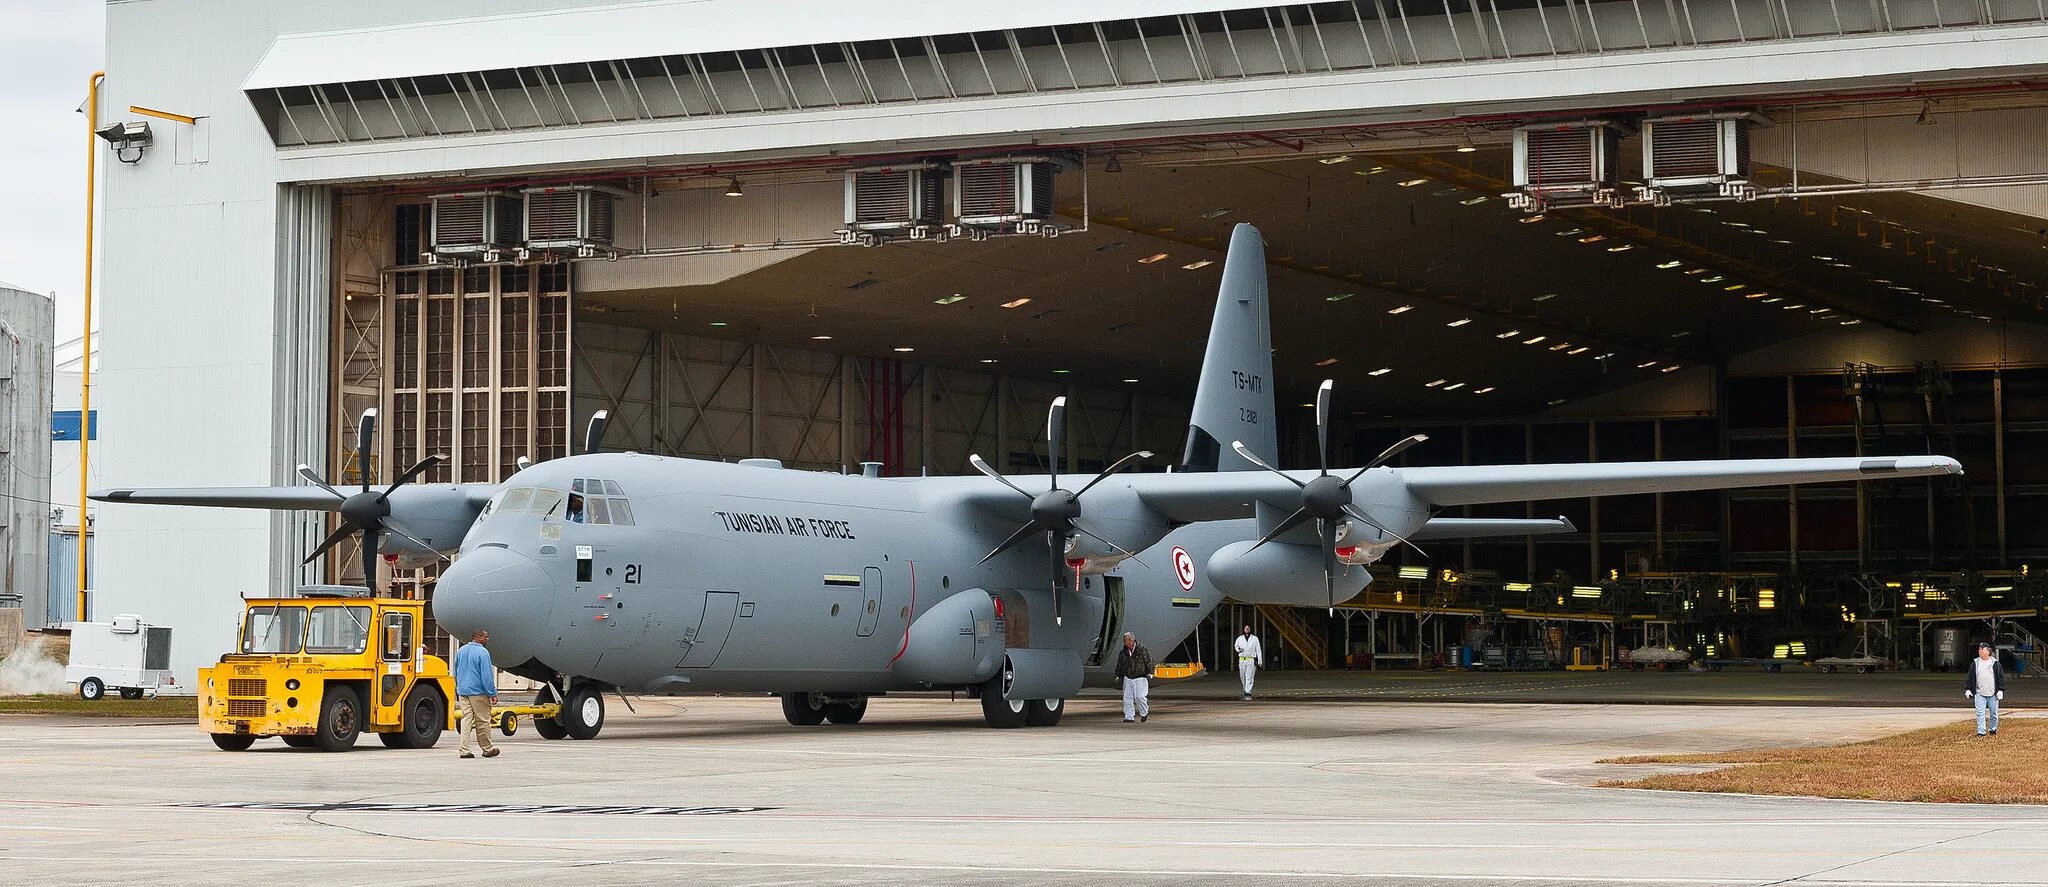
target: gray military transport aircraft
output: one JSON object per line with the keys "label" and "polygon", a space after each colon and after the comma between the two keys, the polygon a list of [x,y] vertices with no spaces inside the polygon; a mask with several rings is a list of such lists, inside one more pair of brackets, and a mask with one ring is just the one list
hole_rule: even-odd
{"label": "gray military transport aircraft", "polygon": [[[1362,467],[1333,471],[1328,464],[1329,381],[1317,393],[1320,465],[1313,471],[1278,470],[1264,245],[1256,228],[1238,224],[1232,236],[1183,455],[1168,473],[1121,473],[1150,453],[1135,453],[1089,479],[1060,474],[1064,398],[1053,402],[1047,430],[1053,461],[1049,475],[1005,477],[976,455],[971,476],[888,478],[786,469],[769,459],[732,463],[597,451],[603,416],[593,421],[581,454],[526,466],[501,484],[410,485],[438,456],[411,467],[389,487],[344,494],[301,465],[312,487],[102,490],[100,502],[339,511],[340,526],[307,561],[359,532],[368,569],[381,551],[415,559],[458,553],[434,586],[434,615],[457,638],[488,627],[497,662],[545,684],[540,701],[563,699],[561,719],[536,725],[545,737],[595,738],[604,725],[606,689],[652,694],[773,692],[790,724],[858,723],[871,697],[894,691],[963,690],[978,698],[989,726],[1053,726],[1081,687],[1114,684],[1115,651],[1126,629],[1161,650],[1185,639],[1225,595],[1250,604],[1334,605],[1371,581],[1365,566],[1399,545],[1467,537],[1572,532],[1567,521],[1437,518],[1440,509],[1473,504],[1961,473],[1958,462],[1943,456],[1732,460],[1401,468],[1384,464],[1423,436],[1404,439]],[[359,425],[362,477],[368,479],[374,410]]]}

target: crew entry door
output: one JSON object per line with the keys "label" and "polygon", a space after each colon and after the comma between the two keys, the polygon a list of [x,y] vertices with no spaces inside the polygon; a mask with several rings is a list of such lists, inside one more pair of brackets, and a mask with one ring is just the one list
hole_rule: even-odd
{"label": "crew entry door", "polygon": [[882,571],[877,567],[867,567],[862,572],[861,587],[863,598],[862,607],[856,634],[861,637],[873,636],[882,604]]}

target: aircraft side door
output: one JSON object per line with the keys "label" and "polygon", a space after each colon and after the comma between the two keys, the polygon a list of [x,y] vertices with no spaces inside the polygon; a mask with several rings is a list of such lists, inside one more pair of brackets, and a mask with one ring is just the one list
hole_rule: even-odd
{"label": "aircraft side door", "polygon": [[882,607],[883,575],[879,567],[864,567],[861,579],[861,587],[863,600],[857,627],[857,636],[868,637],[874,634]]}
{"label": "aircraft side door", "polygon": [[689,646],[677,667],[685,668],[705,668],[713,665],[730,635],[739,609],[739,594],[735,592],[710,591],[705,594],[701,620],[695,627],[686,631],[683,640]]}

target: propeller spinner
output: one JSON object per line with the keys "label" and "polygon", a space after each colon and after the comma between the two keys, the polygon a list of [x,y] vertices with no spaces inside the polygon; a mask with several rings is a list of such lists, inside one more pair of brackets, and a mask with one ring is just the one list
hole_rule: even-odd
{"label": "propeller spinner", "polygon": [[361,550],[365,582],[374,585],[375,569],[382,534],[388,532],[403,538],[422,549],[432,551],[433,547],[391,516],[390,494],[444,460],[445,456],[429,455],[409,468],[382,491],[371,489],[371,456],[377,411],[368,408],[359,419],[357,456],[362,488],[360,492],[345,494],[333,487],[309,465],[298,465],[298,473],[310,482],[340,499],[340,525],[301,563],[310,563],[353,534],[361,533]]}
{"label": "propeller spinner", "polygon": [[1247,553],[1313,519],[1322,550],[1330,612],[1334,615],[1337,530],[1340,522],[1347,518],[1359,521],[1427,556],[1418,546],[1375,520],[1363,509],[1353,503],[1350,484],[1369,471],[1384,464],[1407,449],[1428,439],[1427,435],[1415,434],[1395,443],[1346,479],[1329,473],[1329,401],[1334,382],[1324,379],[1317,392],[1316,421],[1318,440],[1319,475],[1305,484],[1262,460],[1240,441],[1233,441],[1232,447],[1243,458],[1286,479],[1301,489],[1301,505],[1249,548]]}
{"label": "propeller spinner", "polygon": [[1065,555],[1068,542],[1078,535],[1084,535],[1129,557],[1131,552],[1088,529],[1081,521],[1080,496],[1108,477],[1153,454],[1149,451],[1139,451],[1123,457],[1074,492],[1059,486],[1059,470],[1062,448],[1066,397],[1058,397],[1053,400],[1048,416],[1047,435],[1050,464],[1048,489],[1039,495],[1028,492],[1000,474],[977,454],[970,455],[969,462],[979,472],[1002,483],[1031,501],[1029,520],[976,564],[984,563],[1036,535],[1043,534],[1049,553],[1052,576],[1053,609],[1056,625],[1061,622],[1061,589],[1066,586],[1068,572]]}

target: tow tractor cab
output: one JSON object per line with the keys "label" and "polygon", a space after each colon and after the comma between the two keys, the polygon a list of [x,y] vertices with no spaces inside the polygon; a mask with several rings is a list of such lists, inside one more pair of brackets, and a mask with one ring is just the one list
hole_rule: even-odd
{"label": "tow tractor cab", "polygon": [[246,751],[259,737],[278,736],[289,746],[340,752],[352,748],[362,731],[374,732],[388,748],[431,748],[450,726],[454,684],[447,661],[424,652],[421,639],[425,624],[424,601],[373,597],[361,586],[306,586],[295,597],[245,599],[237,650],[199,672],[200,724],[221,750]]}

